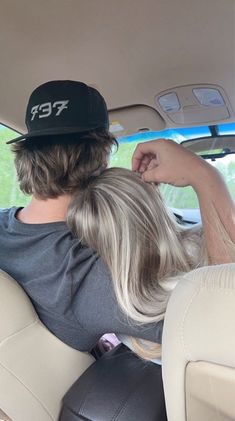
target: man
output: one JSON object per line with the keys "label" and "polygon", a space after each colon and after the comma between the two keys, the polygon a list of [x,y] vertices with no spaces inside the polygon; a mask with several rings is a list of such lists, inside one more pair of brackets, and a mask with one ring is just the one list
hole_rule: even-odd
{"label": "man", "polygon": [[26,113],[26,124],[29,132],[7,143],[14,143],[12,149],[15,155],[15,163],[21,190],[33,197],[26,208],[13,208],[0,211],[0,268],[11,275],[24,289],[31,299],[41,320],[56,336],[69,345],[82,351],[90,351],[104,333],[110,332],[139,337],[161,343],[162,322],[146,326],[136,326],[125,317],[119,308],[115,296],[110,275],[104,263],[92,250],[82,247],[78,239],[73,238],[65,223],[68,205],[76,188],[85,182],[91,175],[98,174],[107,164],[109,154],[116,141],[108,131],[109,126],[107,108],[104,100],[97,90],[80,82],[72,81],[52,81],[39,86],[30,97]]}

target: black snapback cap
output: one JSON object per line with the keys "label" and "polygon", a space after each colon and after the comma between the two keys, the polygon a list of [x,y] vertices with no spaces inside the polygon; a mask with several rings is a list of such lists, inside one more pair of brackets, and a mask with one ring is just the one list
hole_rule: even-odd
{"label": "black snapback cap", "polygon": [[36,137],[74,133],[80,133],[98,129],[104,129],[108,130],[109,124],[107,107],[104,99],[96,89],[78,81],[62,80],[50,81],[41,85],[34,90],[29,99],[26,112],[25,123],[29,132],[7,142],[8,144],[17,142],[26,139],[30,140]]}

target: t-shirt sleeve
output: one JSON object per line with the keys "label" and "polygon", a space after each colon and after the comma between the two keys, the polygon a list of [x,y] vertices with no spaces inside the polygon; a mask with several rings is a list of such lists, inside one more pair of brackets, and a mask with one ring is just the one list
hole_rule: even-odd
{"label": "t-shirt sleeve", "polygon": [[145,325],[136,325],[134,321],[130,320],[122,311],[119,306],[116,299],[110,272],[100,257],[98,258],[77,292],[76,296],[73,301],[73,312],[77,320],[87,333],[86,344],[85,348],[92,348],[103,334],[108,333],[112,333],[131,336],[149,340],[154,342],[161,343],[163,323],[162,321]]}

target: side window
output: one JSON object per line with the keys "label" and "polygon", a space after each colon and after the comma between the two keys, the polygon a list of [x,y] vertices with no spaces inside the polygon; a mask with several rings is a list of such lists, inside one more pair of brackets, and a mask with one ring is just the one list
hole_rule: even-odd
{"label": "side window", "polygon": [[183,209],[198,209],[199,207],[197,196],[195,192],[191,187],[187,187],[181,188],[168,185],[162,185],[160,189],[163,197],[166,202],[167,205],[172,208]]}
{"label": "side window", "polygon": [[1,188],[0,197],[0,207],[4,208],[12,206],[25,206],[30,199],[21,192],[18,186],[17,178],[15,169],[14,164],[14,156],[9,145],[6,144],[7,141],[16,137],[20,134],[4,126],[0,125],[0,140],[1,144],[0,149],[0,184]]}
{"label": "side window", "polygon": [[233,199],[235,199],[235,154],[231,154],[219,159],[213,160],[209,160],[209,163],[219,170],[223,177],[226,182],[228,188]]}

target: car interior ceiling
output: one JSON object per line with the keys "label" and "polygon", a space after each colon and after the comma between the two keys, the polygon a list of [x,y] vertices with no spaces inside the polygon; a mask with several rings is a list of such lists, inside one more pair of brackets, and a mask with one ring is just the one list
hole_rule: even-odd
{"label": "car interior ceiling", "polygon": [[[176,87],[200,84],[210,84],[221,87],[228,103],[229,115],[223,121],[229,122],[235,118],[231,109],[235,109],[234,56],[234,25],[235,9],[233,0],[201,0],[188,2],[188,0],[159,0],[135,1],[134,9],[132,0],[116,2],[104,0],[92,3],[74,0],[67,2],[61,0],[49,2],[45,0],[34,2],[30,0],[13,1],[3,0],[1,4],[1,14],[0,18],[1,30],[0,46],[1,52],[1,95],[0,100],[1,122],[19,131],[24,131],[24,109],[29,94],[34,87],[50,79],[71,79],[80,80],[98,87],[106,99],[110,110],[141,104],[149,106],[156,113],[156,128],[177,126],[164,113],[155,98],[160,93]],[[191,120],[195,121],[197,111],[189,104],[192,113]],[[183,111],[184,119],[189,109],[186,104]],[[181,120],[181,126],[187,125]],[[213,124],[213,114],[210,118]]]}

